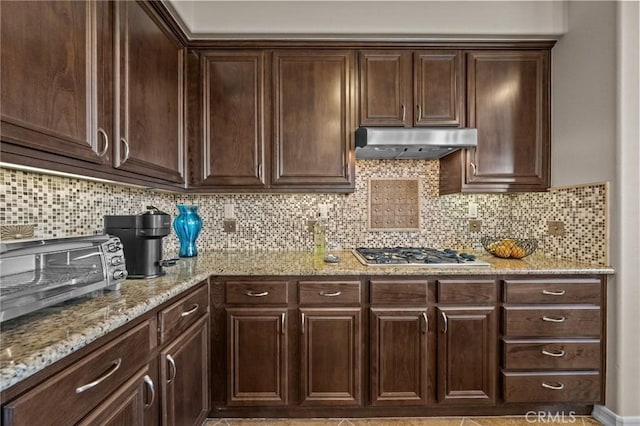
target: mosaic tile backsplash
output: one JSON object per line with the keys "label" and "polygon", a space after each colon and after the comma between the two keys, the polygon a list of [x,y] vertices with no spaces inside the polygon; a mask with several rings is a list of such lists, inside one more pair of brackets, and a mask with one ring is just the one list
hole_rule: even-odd
{"label": "mosaic tile backsplash", "polygon": [[[327,244],[329,249],[363,246],[421,246],[483,249],[479,238],[485,234],[539,239],[539,251],[552,256],[603,265],[608,264],[607,245],[607,184],[598,184],[556,189],[543,193],[501,194],[459,194],[438,196],[438,162],[419,160],[358,160],[356,166],[356,188],[353,194],[176,194],[0,168],[0,225],[35,224],[35,238],[48,238],[89,234],[102,231],[102,215],[139,213],[151,204],[173,216],[177,215],[176,204],[197,204],[205,226],[196,244],[201,249],[226,249],[311,250],[313,243],[306,221],[315,217],[320,203],[329,206]],[[420,229],[416,231],[368,231],[368,182],[370,178],[420,178]],[[237,233],[223,233],[224,204],[234,204]],[[480,232],[469,232],[467,212],[470,201],[477,203],[482,227]],[[564,221],[566,233],[562,236],[550,236],[547,232],[548,220]],[[178,242],[174,232],[164,240],[166,250],[177,251]]]}

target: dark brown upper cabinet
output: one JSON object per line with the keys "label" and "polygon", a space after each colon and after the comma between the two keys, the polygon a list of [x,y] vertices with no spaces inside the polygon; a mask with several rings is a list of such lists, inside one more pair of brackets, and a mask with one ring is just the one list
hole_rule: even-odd
{"label": "dark brown upper cabinet", "polygon": [[299,190],[348,192],[353,191],[355,183],[354,174],[355,161],[354,154],[355,115],[354,98],[355,70],[355,54],[353,50],[276,50],[273,54],[272,76],[273,86],[272,187]]}
{"label": "dark brown upper cabinet", "polygon": [[474,149],[461,151],[440,159],[440,193],[465,192],[500,192],[545,191],[550,183],[550,69],[549,50],[535,51],[467,51],[467,125],[478,129],[478,146]]}
{"label": "dark brown upper cabinet", "polygon": [[268,169],[265,163],[265,127],[266,123],[264,103],[265,96],[264,83],[265,61],[266,54],[262,51],[206,51],[201,54],[200,61],[202,107],[202,141],[194,148],[190,183],[195,187],[216,188],[233,187],[264,188]]}
{"label": "dark brown upper cabinet", "polygon": [[359,55],[360,83],[360,126],[461,126],[462,95],[462,69],[461,52],[456,50],[362,50]]}
{"label": "dark brown upper cabinet", "polygon": [[183,98],[184,48],[150,9],[148,4],[139,2],[115,2],[116,14],[116,44],[118,65],[116,83],[116,126],[114,130],[114,167],[123,170],[176,183],[184,183],[183,168],[183,124]]}
{"label": "dark brown upper cabinet", "polygon": [[182,187],[183,151],[183,48],[150,4],[145,2],[61,1],[40,2],[1,2],[2,23],[0,52],[2,67],[0,106],[2,111],[2,155],[6,162],[154,186]]}
{"label": "dark brown upper cabinet", "polygon": [[0,3],[1,27],[0,60],[2,64],[0,104],[3,142],[3,154],[25,155],[24,148],[81,160],[96,165],[109,164],[110,150],[108,135],[110,130],[110,88],[102,82],[110,80],[111,47],[109,43],[109,8],[102,2],[57,1],[53,2],[4,2]]}

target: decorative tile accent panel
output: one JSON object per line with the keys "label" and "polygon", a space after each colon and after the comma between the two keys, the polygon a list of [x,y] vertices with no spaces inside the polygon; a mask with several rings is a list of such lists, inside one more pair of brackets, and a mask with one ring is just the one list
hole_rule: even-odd
{"label": "decorative tile accent panel", "polygon": [[[175,194],[0,168],[0,225],[35,225],[35,238],[48,238],[90,234],[102,231],[104,214],[138,214],[148,205],[153,205],[175,217],[177,213],[176,204],[197,204],[204,224],[197,244],[200,249],[225,249],[312,250],[312,235],[307,228],[306,220],[314,218],[320,203],[329,205],[327,237],[329,249],[363,246],[421,246],[482,249],[479,238],[483,235],[504,235],[539,239],[539,252],[557,257],[603,265],[608,263],[607,184],[598,184],[556,189],[545,193],[500,194],[457,194],[438,197],[439,170],[437,161],[411,160],[357,160],[356,165],[356,185],[354,194]],[[368,228],[368,183],[370,179],[419,179],[420,227],[413,231],[370,232]],[[237,233],[223,233],[224,203],[235,205]],[[469,232],[467,212],[469,201],[478,203],[482,232]],[[565,236],[551,236],[547,234],[547,220],[559,220],[565,223]],[[177,251],[178,242],[174,232],[164,240],[166,250]]]}
{"label": "decorative tile accent panel", "polygon": [[406,178],[402,179],[386,179],[370,178],[369,183],[369,231],[420,231],[420,214],[419,179]]}

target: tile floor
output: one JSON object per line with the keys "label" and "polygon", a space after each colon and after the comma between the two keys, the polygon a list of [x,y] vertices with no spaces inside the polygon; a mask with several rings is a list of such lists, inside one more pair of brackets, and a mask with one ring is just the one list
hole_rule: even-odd
{"label": "tile floor", "polygon": [[298,425],[311,426],[516,426],[520,425],[524,426],[536,424],[540,426],[545,426],[551,424],[564,424],[568,426],[598,426],[602,424],[591,417],[580,416],[550,419],[527,418],[523,416],[504,416],[502,417],[443,417],[421,418],[370,418],[360,419],[356,418],[346,419],[216,419],[206,420],[203,426],[294,426]]}

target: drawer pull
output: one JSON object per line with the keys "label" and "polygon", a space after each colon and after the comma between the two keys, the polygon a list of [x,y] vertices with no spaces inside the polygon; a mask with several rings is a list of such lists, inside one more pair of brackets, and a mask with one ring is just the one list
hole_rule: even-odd
{"label": "drawer pull", "polygon": [[547,295],[557,296],[561,296],[565,294],[566,292],[565,290],[555,291],[546,290],[542,290],[542,294]]}
{"label": "drawer pull", "polygon": [[544,382],[540,385],[544,388],[554,390],[560,390],[564,389],[564,385],[563,383],[549,384],[545,382]]}
{"label": "drawer pull", "polygon": [[554,357],[562,357],[565,355],[565,351],[564,350],[556,351],[548,351],[544,349],[540,352],[544,355]]}
{"label": "drawer pull", "polygon": [[329,292],[321,291],[320,290],[319,295],[326,297],[336,297],[341,295],[341,291]]}
{"label": "drawer pull", "polygon": [[544,321],[557,323],[561,323],[565,321],[566,319],[566,317],[562,316],[553,317],[543,316],[542,319]]}
{"label": "drawer pull", "polygon": [[170,372],[171,372],[170,376],[167,381],[167,384],[170,384],[175,378],[177,373],[177,369],[175,361],[173,357],[169,354],[167,354],[166,357],[167,361],[168,361],[171,368]]}
{"label": "drawer pull", "polygon": [[120,367],[121,363],[121,357],[112,362],[112,365],[108,371],[104,375],[97,379],[91,382],[75,389],[77,394],[81,393],[98,385],[109,377],[113,375]]}
{"label": "drawer pull", "polygon": [[144,405],[144,409],[150,408],[153,403],[155,399],[155,391],[154,384],[151,378],[147,375],[145,375],[143,379],[145,384],[148,388],[151,396],[149,402]]}
{"label": "drawer pull", "polygon": [[181,313],[181,317],[185,317],[190,315],[197,311],[199,308],[199,303],[198,305],[197,303],[193,305],[191,309],[188,310]]}
{"label": "drawer pull", "polygon": [[442,334],[447,333],[448,327],[448,319],[445,313],[441,311],[441,315],[443,319],[443,323]]}
{"label": "drawer pull", "polygon": [[268,295],[269,293],[268,291],[258,292],[252,291],[250,290],[245,293],[245,294],[250,297],[263,297]]}

